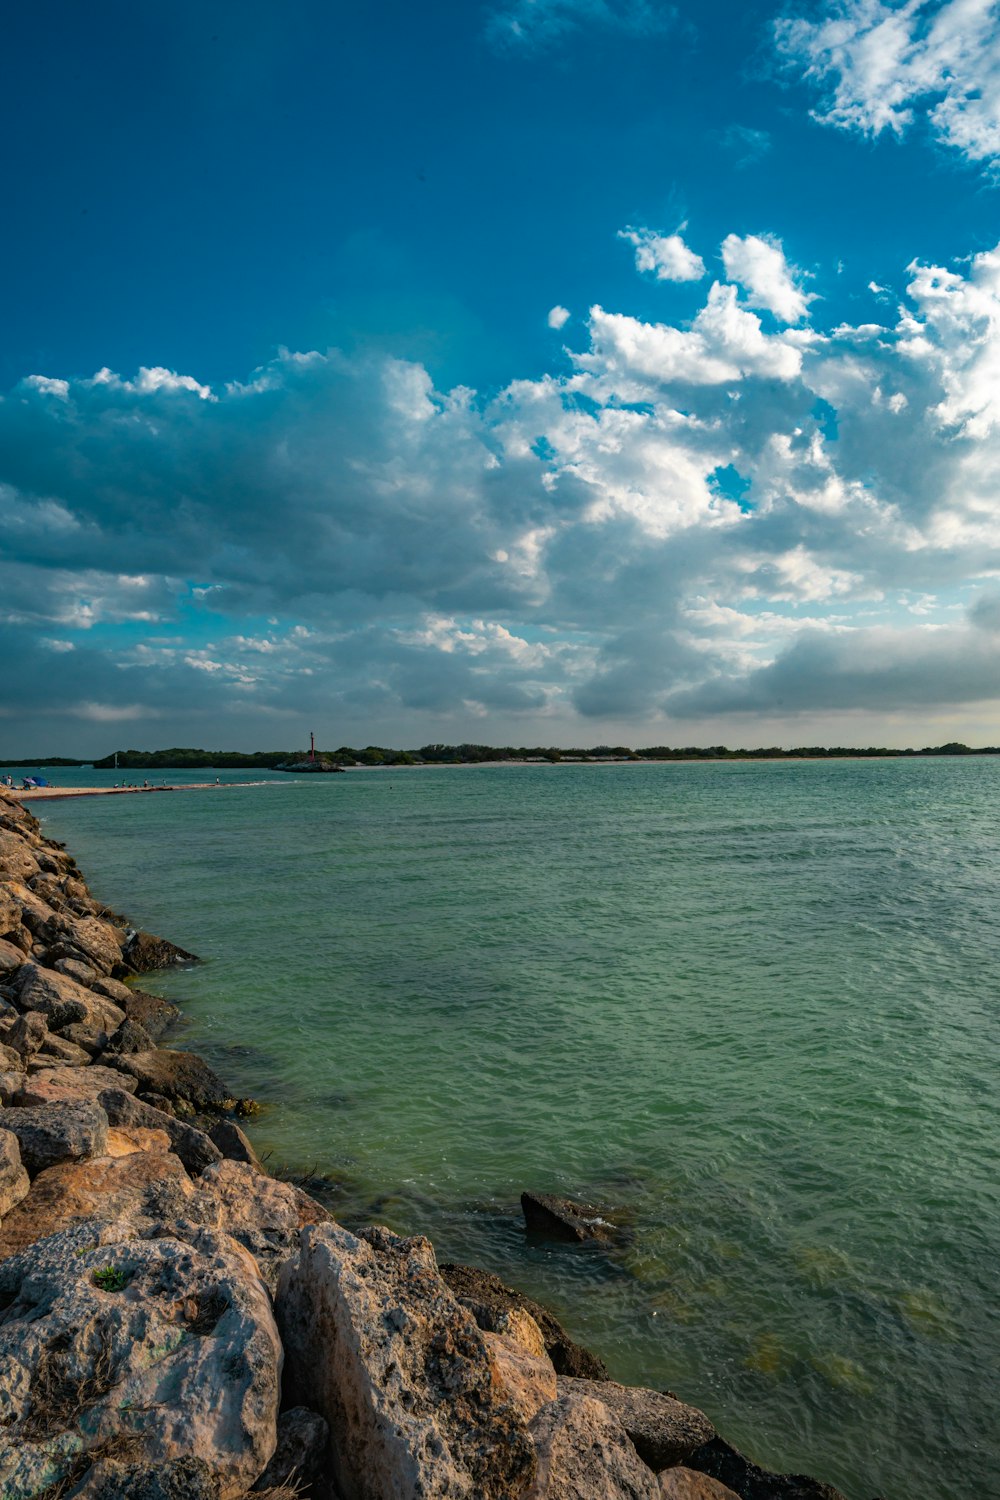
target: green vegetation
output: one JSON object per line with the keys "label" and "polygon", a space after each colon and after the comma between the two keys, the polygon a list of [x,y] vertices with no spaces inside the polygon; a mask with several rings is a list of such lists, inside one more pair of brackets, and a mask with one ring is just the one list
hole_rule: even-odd
{"label": "green vegetation", "polygon": [[124,1289],[130,1278],[128,1273],[120,1269],[112,1263],[93,1272],[93,1280],[96,1286],[107,1292],[118,1292]]}

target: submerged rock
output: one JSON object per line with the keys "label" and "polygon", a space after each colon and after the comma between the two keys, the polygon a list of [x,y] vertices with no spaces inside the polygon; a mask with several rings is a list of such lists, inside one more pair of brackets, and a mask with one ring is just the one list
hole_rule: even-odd
{"label": "submerged rock", "polygon": [[575,1342],[549,1310],[506,1284],[494,1273],[453,1263],[444,1263],[439,1272],[454,1294],[471,1312],[481,1330],[502,1333],[507,1331],[506,1319],[513,1309],[528,1313],[540,1329],[546,1351],[558,1374],[600,1381],[608,1379],[608,1372],[602,1361],[590,1351]]}
{"label": "submerged rock", "polygon": [[520,1494],[534,1472],[535,1460],[527,1430],[502,1392],[493,1360],[471,1316],[457,1303],[438,1273],[431,1245],[424,1239],[402,1239],[376,1228],[363,1240],[332,1224],[304,1230],[300,1252],[283,1270],[275,1305],[286,1353],[287,1389],[292,1400],[308,1397],[330,1424],[334,1477],[345,1500],[384,1500],[387,1496],[460,1497],[464,1500],[507,1500]]}
{"label": "submerged rock", "polygon": [[616,1228],[604,1215],[604,1211],[598,1207],[555,1195],[524,1192],[521,1196],[521,1204],[527,1230],[531,1233],[575,1242],[598,1241],[606,1242],[614,1239]]}

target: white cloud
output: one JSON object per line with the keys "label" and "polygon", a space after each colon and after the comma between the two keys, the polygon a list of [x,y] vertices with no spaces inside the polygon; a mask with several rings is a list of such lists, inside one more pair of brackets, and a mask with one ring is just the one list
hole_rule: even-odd
{"label": "white cloud", "polygon": [[793,324],[806,316],[809,302],[814,300],[814,294],[805,293],[797,283],[779,242],[772,239],[749,235],[743,238],[731,233],[722,243],[722,255],[727,277],[745,288],[750,305],[771,311],[780,321]]}
{"label": "white cloud", "polygon": [[548,327],[554,330],[559,330],[563,328],[570,317],[570,311],[561,305],[557,305],[551,308],[547,316]]}
{"label": "white cloud", "polygon": [[876,136],[886,130],[902,136],[918,116],[925,117],[937,138],[973,162],[995,163],[1000,156],[1000,6],[996,0],[908,0],[903,4],[889,4],[882,0],[843,0],[828,5],[823,19],[783,18],[774,24],[778,52],[808,80],[827,90],[813,115],[822,122]]}
{"label": "white cloud", "polygon": [[490,9],[486,29],[487,38],[500,50],[525,51],[542,50],[556,44],[575,31],[590,29],[616,32],[633,37],[651,36],[663,33],[673,25],[677,14],[674,7],[663,0],[504,0]]}
{"label": "white cloud", "polygon": [[679,233],[664,236],[645,228],[635,229],[630,227],[619,231],[619,237],[631,243],[635,248],[636,268],[642,272],[651,272],[660,280],[682,282],[698,280],[705,275],[705,264],[701,257],[688,247]]}

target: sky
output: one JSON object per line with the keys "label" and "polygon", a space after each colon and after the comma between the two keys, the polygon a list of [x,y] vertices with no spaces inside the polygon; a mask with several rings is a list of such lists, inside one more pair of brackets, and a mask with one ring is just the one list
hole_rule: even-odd
{"label": "sky", "polygon": [[0,75],[5,225],[0,254],[0,754],[98,755],[129,747],[275,748],[377,743],[849,745],[1000,745],[1000,0],[287,0],[177,0],[170,6],[43,0],[7,9]]}

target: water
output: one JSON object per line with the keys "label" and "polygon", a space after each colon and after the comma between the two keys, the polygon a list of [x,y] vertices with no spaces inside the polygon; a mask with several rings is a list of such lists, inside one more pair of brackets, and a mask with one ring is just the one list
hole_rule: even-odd
{"label": "water", "polygon": [[[99,895],[209,960],[202,968],[159,979],[191,1018],[183,1040],[213,1059],[236,1089],[268,1103],[252,1134],[273,1161],[334,1176],[339,1218],[429,1233],[441,1257],[487,1266],[552,1307],[621,1379],[669,1388],[707,1410],[725,1436],[771,1467],[817,1473],[857,1500],[965,1500],[1000,1493],[994,1390],[1000,1338],[995,1279],[1000,1206],[996,1089],[1000,1052],[1000,759],[477,768],[375,772],[293,781],[278,774],[247,790],[68,802],[40,807],[48,832],[69,842]],[[524,1187],[598,1198],[629,1213],[633,1233],[616,1252],[528,1243],[517,1209]],[[97,774],[53,772],[53,780],[94,784]]]}

